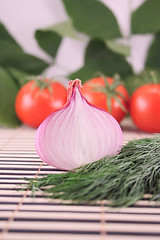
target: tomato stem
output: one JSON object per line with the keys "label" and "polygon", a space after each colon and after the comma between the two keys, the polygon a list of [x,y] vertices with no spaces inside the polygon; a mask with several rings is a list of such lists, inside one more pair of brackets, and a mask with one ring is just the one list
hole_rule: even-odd
{"label": "tomato stem", "polygon": [[158,80],[156,75],[154,71],[151,71],[150,73],[152,80],[152,81],[154,84],[158,84]]}
{"label": "tomato stem", "polygon": [[111,115],[112,110],[111,103],[111,99],[114,98],[118,103],[120,107],[123,111],[127,112],[127,111],[126,107],[122,104],[119,98],[120,97],[124,100],[126,100],[124,95],[117,91],[116,90],[117,87],[123,84],[124,83],[120,80],[120,76],[118,74],[114,74],[113,79],[113,83],[111,84],[107,81],[107,77],[103,74],[101,73],[96,74],[101,77],[104,80],[105,86],[101,86],[96,84],[89,84],[93,87],[92,91],[100,92],[105,94],[106,96],[106,102],[108,109],[108,111]]}

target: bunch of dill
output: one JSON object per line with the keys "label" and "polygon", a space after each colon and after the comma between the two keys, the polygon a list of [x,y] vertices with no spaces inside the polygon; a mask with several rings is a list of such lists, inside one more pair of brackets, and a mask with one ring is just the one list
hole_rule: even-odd
{"label": "bunch of dill", "polygon": [[99,200],[109,200],[110,205],[113,206],[119,207],[132,205],[137,201],[143,198],[145,194],[152,194],[152,200],[160,200],[160,136],[156,136],[153,138],[147,138],[131,141],[124,146],[118,155],[111,157],[106,157],[96,162],[91,163],[76,169],[60,174],[51,174],[34,180],[30,180],[29,186],[32,191],[36,189],[41,190],[47,193],[50,193],[48,197],[56,199],[70,200],[76,203],[94,203]]}

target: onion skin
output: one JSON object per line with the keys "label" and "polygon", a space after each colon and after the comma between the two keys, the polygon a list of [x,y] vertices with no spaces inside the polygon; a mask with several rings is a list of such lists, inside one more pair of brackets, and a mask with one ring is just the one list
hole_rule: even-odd
{"label": "onion skin", "polygon": [[123,141],[122,131],[118,123],[110,114],[105,111],[90,104],[83,96],[81,92],[82,85],[80,80],[78,79],[69,82],[68,91],[68,97],[66,105],[61,109],[54,112],[45,119],[39,127],[36,134],[36,150],[41,159],[48,164],[59,169],[68,170],[75,168],[100,159],[107,155],[116,155],[122,147]]}

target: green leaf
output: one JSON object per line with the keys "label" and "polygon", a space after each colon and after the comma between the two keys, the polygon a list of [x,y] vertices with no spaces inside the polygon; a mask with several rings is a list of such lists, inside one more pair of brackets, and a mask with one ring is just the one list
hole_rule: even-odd
{"label": "green leaf", "polygon": [[42,72],[47,66],[49,65],[42,60],[36,57],[29,54],[24,53],[13,44],[11,42],[0,40],[0,65],[5,68],[7,67],[11,67],[27,72],[31,74],[38,74]]}
{"label": "green leaf", "polygon": [[160,71],[160,33],[158,33],[155,38],[148,52],[148,56],[147,57],[145,66],[147,67],[159,69]]}
{"label": "green leaf", "polygon": [[30,76],[25,72],[23,72],[18,70],[14,68],[8,68],[6,69],[8,73],[16,82],[18,87],[20,87],[29,81],[28,80],[27,78]]}
{"label": "green leaf", "polygon": [[45,51],[52,57],[55,58],[59,47],[61,43],[63,37],[67,37],[66,36],[77,39],[77,36],[75,31],[72,25],[72,23],[69,19],[69,21],[64,22],[50,27],[45,29],[38,30],[35,32],[35,36],[37,40],[40,47]]}
{"label": "green leaf", "polygon": [[160,72],[156,70],[156,71],[152,69],[145,69],[145,70],[140,73],[141,74],[135,75],[131,75],[127,76],[124,80],[125,87],[126,87],[130,95],[131,96],[136,89],[141,86],[148,83],[152,83],[153,82],[153,78],[152,73],[153,71],[158,82],[160,82]]}
{"label": "green leaf", "polygon": [[0,124],[5,125],[3,126],[15,127],[21,124],[20,120],[19,120],[16,115],[14,106],[15,102],[15,98],[18,91],[18,87],[14,80],[10,77],[8,73],[1,67],[0,68]]}
{"label": "green leaf", "polygon": [[73,73],[68,77],[72,79],[76,78],[80,78],[83,82],[93,77],[94,75],[97,71],[101,72],[106,75],[111,77],[116,73],[118,73],[123,77],[132,73],[132,71],[131,67],[124,57],[119,54],[117,54],[108,49],[103,41],[99,40],[91,40],[87,47],[85,57],[85,65],[79,70]]}
{"label": "green leaf", "polygon": [[159,15],[160,9],[160,1],[158,0],[147,0],[132,14],[132,22],[131,24],[132,32],[138,34],[154,33],[160,31],[160,13]]}
{"label": "green leaf", "polygon": [[71,19],[64,22],[54,25],[46,29],[47,30],[55,32],[61,36],[63,37],[67,37],[66,36],[71,38],[78,39],[77,33],[73,26],[73,24],[71,20]]}
{"label": "green leaf", "polygon": [[73,22],[74,27],[80,32],[84,33],[91,37],[92,38],[100,38],[104,40],[106,39],[110,39],[120,37],[121,35],[117,21],[111,10],[106,6],[104,4],[97,0],[63,0],[65,6],[67,11]]}
{"label": "green leaf", "polygon": [[9,33],[6,29],[2,23],[0,23],[0,65],[5,68],[8,67],[12,67],[22,71],[25,71],[31,74],[38,74],[42,72],[47,66],[48,68],[48,64],[42,60],[36,57],[29,54],[24,53],[22,49]]}
{"label": "green leaf", "polygon": [[55,58],[57,51],[62,39],[62,37],[60,37],[57,33],[47,30],[37,30],[35,36],[38,42],[39,46],[51,56],[54,58]]}
{"label": "green leaf", "polygon": [[0,23],[0,41],[3,40],[3,41],[7,41],[11,43],[20,50],[22,50],[22,48],[20,46],[13,38],[9,33],[1,22]]}
{"label": "green leaf", "polygon": [[113,40],[106,40],[106,44],[109,49],[116,53],[118,53],[124,56],[130,56],[130,47],[126,45],[122,44],[119,43]]}

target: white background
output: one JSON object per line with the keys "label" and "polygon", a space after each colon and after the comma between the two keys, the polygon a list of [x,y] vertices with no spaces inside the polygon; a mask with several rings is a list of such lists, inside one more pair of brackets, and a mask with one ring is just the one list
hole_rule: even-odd
{"label": "white background", "polygon": [[[17,41],[24,49],[28,53],[35,55],[48,61],[50,61],[50,57],[40,49],[37,43],[34,38],[34,34],[35,30],[47,27],[51,25],[59,23],[63,21],[67,20],[68,17],[62,2],[59,0],[0,0],[0,20],[7,28]],[[100,0],[105,4],[113,11],[118,21],[120,28],[121,32],[123,35],[124,39],[128,41],[131,46],[131,57],[129,60],[133,67],[134,73],[139,73],[144,67],[144,63],[149,45],[150,45],[153,39],[153,35],[138,35],[130,36],[130,21],[131,11],[134,11],[139,5],[146,0]],[[46,71],[46,75],[51,76],[58,75],[65,75],[80,68],[83,64],[84,52],[86,45],[86,41],[79,41],[67,38],[65,38],[62,43],[60,50],[58,51],[57,60],[57,66],[55,67],[52,66]]]}

